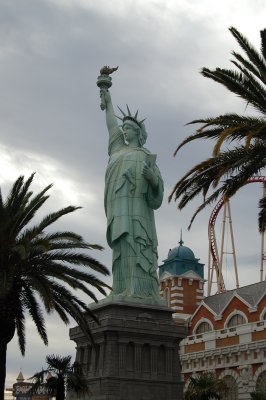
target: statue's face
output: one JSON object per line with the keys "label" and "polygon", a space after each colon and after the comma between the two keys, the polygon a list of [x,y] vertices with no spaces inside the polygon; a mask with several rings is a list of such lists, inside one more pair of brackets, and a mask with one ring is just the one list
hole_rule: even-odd
{"label": "statue's face", "polygon": [[123,125],[123,130],[125,138],[125,139],[129,144],[134,143],[138,144],[139,142],[139,127],[132,121],[126,121]]}

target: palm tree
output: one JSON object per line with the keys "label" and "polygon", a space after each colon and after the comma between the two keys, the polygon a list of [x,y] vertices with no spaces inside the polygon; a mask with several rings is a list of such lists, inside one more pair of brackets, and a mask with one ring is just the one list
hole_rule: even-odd
{"label": "palm tree", "polygon": [[71,363],[71,356],[67,356],[63,357],[58,355],[51,354],[46,357],[47,369],[40,371],[30,378],[36,382],[30,392],[34,393],[36,389],[44,384],[46,378],[46,385],[52,394],[56,394],[56,400],[64,400],[66,390],[71,391],[75,391],[77,395],[84,394],[89,392],[88,387],[87,381],[83,373],[81,366],[77,362]]}
{"label": "palm tree", "polygon": [[[168,200],[174,198],[179,201],[178,206],[181,209],[196,196],[201,192],[203,196],[203,201],[192,217],[190,227],[197,213],[221,196],[231,197],[243,186],[248,179],[262,172],[266,165],[266,44],[266,29],[261,31],[261,49],[260,53],[250,44],[246,38],[232,26],[230,31],[246,54],[246,58],[236,52],[232,53],[234,58],[232,62],[238,70],[230,70],[218,68],[214,70],[203,68],[201,72],[203,76],[211,79],[223,85],[229,90],[244,100],[247,104],[252,106],[256,112],[254,116],[239,115],[231,113],[215,117],[195,120],[188,124],[203,124],[195,133],[189,136],[176,148],[175,155],[185,144],[198,139],[212,139],[216,141],[213,152],[213,156],[201,162],[189,170],[176,184]],[[266,197],[260,200],[259,227],[260,233],[266,230]],[[227,149],[221,151],[221,147],[227,141]],[[209,193],[212,186],[213,191]]]}
{"label": "palm tree", "polygon": [[257,390],[253,392],[251,392],[251,400],[266,400],[266,392],[264,391],[259,391],[261,390],[257,391]]}
{"label": "palm tree", "polygon": [[4,387],[6,372],[6,357],[7,345],[17,331],[19,346],[23,356],[25,352],[25,314],[28,312],[35,324],[42,341],[47,345],[48,341],[43,313],[41,305],[47,313],[56,312],[64,323],[69,324],[69,315],[77,322],[87,337],[92,338],[86,317],[86,313],[90,314],[96,322],[97,319],[85,303],[72,293],[71,289],[78,290],[88,295],[92,300],[97,301],[96,297],[90,287],[95,288],[101,293],[105,294],[104,287],[109,287],[101,279],[94,276],[91,272],[91,269],[101,275],[109,275],[108,269],[83,251],[90,249],[101,249],[101,246],[85,243],[81,236],[70,231],[56,232],[47,231],[53,223],[63,216],[73,212],[81,207],[69,206],[46,216],[38,223],[29,225],[36,213],[49,197],[47,193],[51,186],[47,186],[39,193],[34,196],[30,188],[34,175],[24,182],[24,176],[19,177],[14,184],[5,202],[0,192],[0,324],[0,400],[4,399]]}
{"label": "palm tree", "polygon": [[224,381],[220,379],[217,380],[213,373],[205,373],[196,377],[189,376],[190,382],[188,390],[185,392],[184,399],[187,400],[204,400],[219,399],[221,398],[221,394],[225,392],[226,388]]}

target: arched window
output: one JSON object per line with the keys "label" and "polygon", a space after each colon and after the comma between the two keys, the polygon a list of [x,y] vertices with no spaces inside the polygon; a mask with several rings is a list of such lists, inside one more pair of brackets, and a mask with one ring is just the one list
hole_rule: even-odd
{"label": "arched window", "polygon": [[266,320],[266,311],[265,309],[263,316],[262,315],[262,320]]}
{"label": "arched window", "polygon": [[195,332],[195,334],[201,334],[207,332],[212,331],[212,327],[211,326],[208,322],[204,321],[205,322],[201,322],[198,326]]}
{"label": "arched window", "polygon": [[262,371],[258,377],[256,384],[256,391],[266,392],[266,371]]}
{"label": "arched window", "polygon": [[229,320],[227,324],[228,329],[229,328],[234,327],[236,326],[245,324],[246,322],[245,318],[240,314],[236,314],[232,316]]}
{"label": "arched window", "polygon": [[238,386],[236,381],[232,376],[228,375],[226,375],[223,379],[227,388],[227,389],[222,395],[222,400],[237,400],[238,398]]}
{"label": "arched window", "polygon": [[164,290],[164,298],[167,302],[168,307],[170,307],[170,290],[167,286]]}

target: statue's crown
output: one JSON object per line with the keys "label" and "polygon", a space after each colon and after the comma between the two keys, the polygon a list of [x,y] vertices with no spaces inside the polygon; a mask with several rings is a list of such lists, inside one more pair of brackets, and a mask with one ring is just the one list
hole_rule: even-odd
{"label": "statue's crown", "polygon": [[116,117],[125,123],[128,120],[135,122],[141,129],[142,127],[142,125],[146,118],[142,120],[138,120],[137,118],[138,114],[138,109],[133,117],[128,106],[126,104],[128,113],[127,115],[119,106],[117,106],[121,113],[122,113],[123,117],[123,118],[116,116]]}

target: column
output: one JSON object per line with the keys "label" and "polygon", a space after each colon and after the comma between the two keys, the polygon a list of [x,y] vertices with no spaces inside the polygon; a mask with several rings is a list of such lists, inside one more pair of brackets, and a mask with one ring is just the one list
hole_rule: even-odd
{"label": "column", "polygon": [[152,374],[156,374],[157,372],[157,359],[158,347],[156,346],[151,346],[151,372]]}
{"label": "column", "polygon": [[141,345],[139,344],[135,344],[135,368],[136,372],[141,372]]}
{"label": "column", "polygon": [[125,369],[126,367],[126,344],[124,343],[119,343],[119,369]]}
{"label": "column", "polygon": [[170,348],[166,348],[166,374],[172,374],[172,356],[173,350]]}

